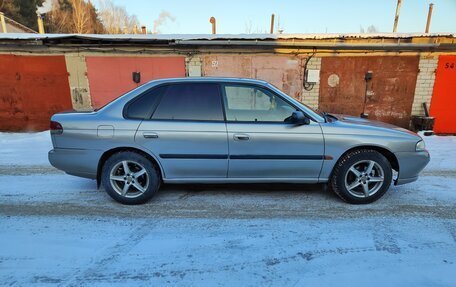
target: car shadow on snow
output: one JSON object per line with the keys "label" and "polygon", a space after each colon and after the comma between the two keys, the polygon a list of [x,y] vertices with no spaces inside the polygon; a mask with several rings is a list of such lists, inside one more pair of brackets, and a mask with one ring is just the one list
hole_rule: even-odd
{"label": "car shadow on snow", "polygon": [[289,199],[295,197],[302,197],[303,195],[310,198],[314,197],[319,199],[334,200],[338,200],[337,196],[328,190],[326,184],[300,184],[278,183],[263,183],[259,184],[249,183],[240,183],[238,184],[164,184],[156,196],[152,201],[158,202],[162,196],[166,197],[168,195],[173,194],[181,199],[189,197],[200,197],[198,198],[224,196],[225,198],[231,196],[239,198],[246,197],[259,199],[272,197],[277,198],[283,197]]}

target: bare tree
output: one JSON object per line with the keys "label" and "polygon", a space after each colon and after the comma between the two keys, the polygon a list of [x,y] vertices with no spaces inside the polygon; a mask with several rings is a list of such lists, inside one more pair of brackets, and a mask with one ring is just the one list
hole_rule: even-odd
{"label": "bare tree", "polygon": [[378,33],[379,31],[377,27],[373,25],[368,26],[366,30],[365,30],[363,26],[360,25],[360,33]]}
{"label": "bare tree", "polygon": [[266,34],[269,32],[264,27],[256,26],[256,25],[254,26],[251,20],[249,20],[245,22],[245,30],[244,30],[246,34]]}
{"label": "bare tree", "polygon": [[88,8],[84,0],[71,0],[71,4],[73,8],[72,18],[74,30],[74,32],[81,34],[89,33],[90,27],[90,21]]}
{"label": "bare tree", "polygon": [[117,34],[123,31],[133,32],[135,26],[138,27],[139,25],[139,21],[135,15],[129,15],[124,6],[116,6],[111,0],[99,0],[99,15],[107,33],[112,34]]}
{"label": "bare tree", "polygon": [[72,5],[68,2],[55,1],[51,11],[45,14],[45,22],[46,32],[51,33],[73,33],[74,29],[73,30],[72,11]]}
{"label": "bare tree", "polygon": [[79,33],[83,34],[92,33],[104,33],[104,29],[98,17],[96,9],[90,1],[82,0],[46,0],[42,6],[37,6],[37,12],[44,17],[46,32],[51,33]]}
{"label": "bare tree", "polygon": [[378,33],[379,31],[377,27],[373,25],[370,25],[367,29],[367,33]]}
{"label": "bare tree", "polygon": [[253,26],[253,24],[251,20],[249,20],[245,22],[245,33],[248,34],[252,34]]}

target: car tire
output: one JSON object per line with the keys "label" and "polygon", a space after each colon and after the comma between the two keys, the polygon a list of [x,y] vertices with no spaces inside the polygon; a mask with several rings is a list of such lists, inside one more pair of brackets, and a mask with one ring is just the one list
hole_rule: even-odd
{"label": "car tire", "polygon": [[131,205],[142,204],[150,200],[159,189],[161,181],[159,173],[151,161],[139,153],[129,151],[114,153],[103,165],[101,180],[106,192],[115,200],[123,204]]}
{"label": "car tire", "polygon": [[377,151],[369,149],[360,149],[351,151],[342,156],[334,168],[330,180],[330,189],[343,200],[352,204],[365,204],[373,202],[382,197],[389,188],[392,180],[392,170],[391,165],[387,158]]}

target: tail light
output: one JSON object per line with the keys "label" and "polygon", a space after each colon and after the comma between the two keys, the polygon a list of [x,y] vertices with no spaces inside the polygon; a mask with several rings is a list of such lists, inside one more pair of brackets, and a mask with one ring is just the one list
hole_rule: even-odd
{"label": "tail light", "polygon": [[51,134],[61,134],[63,133],[63,129],[62,125],[58,122],[54,121],[51,121],[50,124],[50,130]]}

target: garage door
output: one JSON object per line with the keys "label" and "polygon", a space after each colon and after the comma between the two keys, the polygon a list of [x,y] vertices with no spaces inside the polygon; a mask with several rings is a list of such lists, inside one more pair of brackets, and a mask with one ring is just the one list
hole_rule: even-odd
{"label": "garage door", "polygon": [[49,120],[52,114],[60,111],[67,110],[72,108],[71,98],[67,72],[64,56],[29,56],[7,55],[0,55],[0,130],[15,131],[30,131],[44,130],[49,128]]}
{"label": "garage door", "polygon": [[226,55],[220,54],[218,55],[209,55],[203,57],[203,75],[209,76],[239,77],[261,79],[271,83],[289,95],[300,100],[302,89],[302,69],[303,62],[302,58],[295,56],[269,55]]}
{"label": "garage door", "polygon": [[[151,80],[162,78],[177,77],[185,77],[185,57],[175,56],[177,57],[86,57],[86,61],[92,106],[95,108],[101,107],[121,95]],[[137,84],[133,79],[132,72],[140,72],[140,80]]]}
{"label": "garage door", "polygon": [[[364,111],[369,115],[369,119],[379,120],[407,128],[409,127],[410,118],[414,95],[418,69],[419,56],[367,56],[365,57],[326,57],[322,58],[319,108],[328,112],[358,116]],[[366,84],[365,73],[372,70],[372,79]]]}
{"label": "garage door", "polygon": [[442,134],[456,134],[456,119],[455,115],[456,107],[456,55],[449,55],[443,56],[442,54],[439,58],[431,103],[430,112],[433,117],[435,117],[435,121],[434,132]]}

